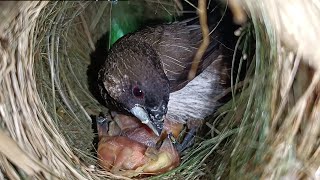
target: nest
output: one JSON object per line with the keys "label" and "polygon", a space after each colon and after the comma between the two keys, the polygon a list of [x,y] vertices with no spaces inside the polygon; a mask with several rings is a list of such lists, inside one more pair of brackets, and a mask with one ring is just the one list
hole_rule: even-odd
{"label": "nest", "polygon": [[[168,20],[178,13],[180,3],[165,0],[156,2],[150,1],[140,1],[118,2],[122,6],[113,6],[111,2],[1,2],[0,47],[0,128],[0,179],[24,179],[30,177],[38,179],[50,178],[75,179],[124,178],[96,168],[92,142],[95,136],[90,115],[94,115],[107,110],[91,95],[88,83],[88,76],[92,67],[91,59],[103,59],[108,47],[120,36],[134,30],[147,21]],[[242,177],[246,179],[260,178],[265,179],[293,178],[297,179],[320,178],[320,136],[319,51],[316,47],[320,39],[320,28],[317,21],[320,16],[319,3],[315,2],[285,1],[278,2],[274,0],[257,2],[249,0],[238,1],[230,0],[225,6],[229,5],[235,16],[235,20],[244,24],[235,34],[240,36],[235,48],[242,52],[241,64],[248,64],[245,80],[233,79],[237,83],[231,87],[232,97],[230,101],[221,107],[214,118],[209,119],[206,124],[209,129],[182,158],[182,164],[177,168],[167,173],[153,178],[195,179],[200,178],[233,178]],[[109,29],[122,25],[127,31],[114,31]],[[246,15],[250,18],[244,23]]]}

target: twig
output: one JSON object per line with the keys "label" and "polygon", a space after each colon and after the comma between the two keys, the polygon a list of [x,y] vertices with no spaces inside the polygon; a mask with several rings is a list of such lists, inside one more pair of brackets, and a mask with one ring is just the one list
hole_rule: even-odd
{"label": "twig", "polygon": [[88,42],[90,46],[93,51],[95,50],[95,46],[92,39],[87,23],[84,17],[83,18],[83,14],[80,14],[80,16],[84,30],[86,35],[88,39]]}
{"label": "twig", "polygon": [[[103,15],[105,10],[109,4],[109,3],[102,3],[97,12],[96,13],[96,14],[92,21],[89,29],[92,31],[95,30],[95,29],[97,25],[101,19]],[[112,5],[110,2],[110,7]]]}
{"label": "twig", "polygon": [[[197,10],[198,12],[199,10],[197,7],[187,0],[183,0],[186,2],[191,6]],[[199,2],[200,4],[200,1]],[[204,1],[204,3],[205,3],[205,2]]]}
{"label": "twig", "polygon": [[229,5],[231,12],[232,10],[233,16],[233,21],[238,24],[244,24],[247,20],[247,16],[244,10],[241,6],[239,2],[240,1],[234,0],[229,0]]}
{"label": "twig", "polygon": [[182,2],[181,4],[180,0],[173,0],[178,8],[178,10],[182,11],[183,9]]}
{"label": "twig", "polygon": [[209,44],[209,30],[207,22],[207,17],[206,0],[199,0],[198,3],[198,11],[201,28],[202,32],[203,40],[193,60],[191,68],[188,75],[188,80],[192,80],[195,76],[199,65],[199,63]]}

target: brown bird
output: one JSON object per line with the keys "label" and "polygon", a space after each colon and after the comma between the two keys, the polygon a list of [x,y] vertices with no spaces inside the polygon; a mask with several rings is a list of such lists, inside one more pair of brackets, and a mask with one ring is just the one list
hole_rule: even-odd
{"label": "brown bird", "polygon": [[112,110],[133,115],[150,128],[156,135],[160,135],[163,128],[163,122],[165,118],[171,121],[182,123],[186,123],[191,120],[201,120],[213,113],[220,104],[217,98],[225,88],[226,80],[228,77],[228,62],[232,56],[233,52],[226,47],[224,37],[233,35],[222,26],[218,24],[217,17],[209,23],[209,29],[212,31],[210,35],[210,43],[201,61],[195,78],[189,82],[187,78],[195,54],[202,40],[201,28],[198,19],[193,18],[179,22],[175,22],[170,24],[163,24],[150,27],[146,27],[136,32],[126,35],[117,41],[110,50],[107,58],[103,66],[99,72],[98,83],[100,92],[108,107]]}

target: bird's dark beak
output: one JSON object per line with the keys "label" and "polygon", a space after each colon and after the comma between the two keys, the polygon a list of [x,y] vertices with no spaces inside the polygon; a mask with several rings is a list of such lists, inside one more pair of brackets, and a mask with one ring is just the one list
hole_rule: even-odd
{"label": "bird's dark beak", "polygon": [[141,122],[145,124],[158,136],[161,134],[163,127],[163,117],[166,112],[165,109],[162,108],[152,109],[153,110],[147,109],[139,105],[135,105],[130,111],[134,116],[138,118]]}

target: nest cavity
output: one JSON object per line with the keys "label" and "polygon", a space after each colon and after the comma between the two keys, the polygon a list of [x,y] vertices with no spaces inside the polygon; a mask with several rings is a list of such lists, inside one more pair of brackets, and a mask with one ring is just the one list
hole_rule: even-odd
{"label": "nest cavity", "polygon": [[[54,177],[73,179],[126,178],[117,176],[96,167],[94,138],[96,137],[93,117],[107,110],[93,94],[91,88],[94,84],[94,71],[105,58],[108,49],[118,38],[137,29],[147,22],[171,22],[180,14],[181,5],[180,1],[164,0],[159,1],[145,0],[132,0],[115,2],[22,2],[16,1],[0,2],[0,170],[0,179],[23,179],[31,177],[38,179],[50,179]],[[319,19],[319,5],[310,7],[315,2],[295,3],[284,1],[277,7],[275,1],[257,2],[242,0],[240,5],[234,2],[223,3],[224,7],[230,6],[239,22],[246,14],[249,18],[235,34],[240,37],[235,47],[241,57],[238,65],[233,64],[233,73],[238,74],[244,65],[247,72],[244,79],[231,75],[235,84],[229,90],[232,95],[231,100],[218,110],[215,116],[209,118],[205,125],[208,131],[202,137],[198,137],[195,144],[182,158],[182,164],[174,170],[153,178],[164,178],[189,179],[208,178],[213,179],[242,177],[246,179],[261,178],[277,179],[282,178],[320,178],[320,114],[319,82],[320,76],[317,58],[318,50],[305,49],[306,41],[320,40],[319,33],[313,33],[312,39],[307,33],[299,33],[299,26],[292,26],[292,31],[283,31],[283,18],[287,18],[289,23],[294,24],[289,17],[291,5],[299,5],[300,20],[304,18],[306,25],[315,32],[319,32],[320,28],[313,21]],[[289,37],[295,37],[293,42]]]}

